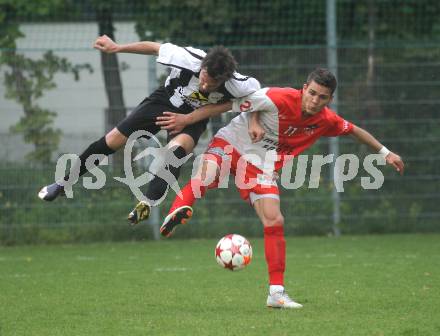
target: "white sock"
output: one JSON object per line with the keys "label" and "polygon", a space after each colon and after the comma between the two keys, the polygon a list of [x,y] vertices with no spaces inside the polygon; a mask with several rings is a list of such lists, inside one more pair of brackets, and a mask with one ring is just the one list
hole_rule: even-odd
{"label": "white sock", "polygon": [[284,286],[280,285],[270,285],[269,289],[270,295],[273,295],[274,293],[283,292],[284,290]]}

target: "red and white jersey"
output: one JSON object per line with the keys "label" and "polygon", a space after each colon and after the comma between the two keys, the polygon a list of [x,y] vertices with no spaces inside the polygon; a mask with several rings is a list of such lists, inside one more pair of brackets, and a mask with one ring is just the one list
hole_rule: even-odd
{"label": "red and white jersey", "polygon": [[243,98],[234,100],[232,110],[236,112],[253,112],[260,111],[260,123],[266,132],[263,139],[256,143],[252,143],[248,131],[248,122],[250,117],[249,113],[241,113],[228,124],[217,132],[216,137],[222,138],[227,141],[252,164],[261,169],[268,169],[268,160],[274,162],[273,169],[278,170],[284,165],[286,161],[298,155],[312,145],[322,136],[330,137],[349,134],[353,129],[353,124],[343,119],[328,107],[325,108],[313,116],[304,116],[301,111],[302,91],[290,88],[263,88]]}

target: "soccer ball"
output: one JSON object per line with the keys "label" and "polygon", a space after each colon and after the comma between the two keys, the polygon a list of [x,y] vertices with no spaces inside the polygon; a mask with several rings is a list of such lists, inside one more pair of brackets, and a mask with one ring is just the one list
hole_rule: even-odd
{"label": "soccer ball", "polygon": [[250,243],[243,236],[236,234],[228,234],[219,240],[215,249],[215,257],[218,264],[222,267],[228,269],[232,271],[242,269],[250,263],[252,258],[252,248]]}

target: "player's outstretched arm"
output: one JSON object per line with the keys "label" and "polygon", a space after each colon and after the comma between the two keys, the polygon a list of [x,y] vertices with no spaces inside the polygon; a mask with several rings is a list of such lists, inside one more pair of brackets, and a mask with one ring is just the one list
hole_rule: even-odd
{"label": "player's outstretched arm", "polygon": [[183,130],[186,126],[208,118],[213,117],[230,110],[232,107],[232,103],[231,101],[219,104],[211,104],[205,105],[199,108],[188,114],[181,114],[170,112],[164,112],[162,116],[157,117],[156,125],[161,126],[161,130],[162,129],[168,130],[171,134],[176,134]]}
{"label": "player's outstretched arm", "polygon": [[355,125],[351,134],[351,135],[360,142],[365,144],[369,146],[374,151],[384,155],[386,162],[391,165],[402,175],[404,171],[404,165],[403,161],[400,156],[394,153],[389,150],[378,141],[375,137],[365,130]]}
{"label": "player's outstretched arm", "polygon": [[158,55],[159,49],[161,45],[160,43],[147,41],[137,42],[126,44],[119,44],[115,42],[109,37],[106,35],[102,35],[96,39],[94,44],[94,48],[106,53],[133,53],[149,55]]}

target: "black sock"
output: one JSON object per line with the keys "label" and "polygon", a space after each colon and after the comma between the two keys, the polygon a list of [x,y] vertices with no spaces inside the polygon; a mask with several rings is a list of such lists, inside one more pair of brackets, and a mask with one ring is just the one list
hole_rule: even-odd
{"label": "black sock", "polygon": [[[75,162],[75,166],[80,165],[79,172],[79,176],[84,175],[88,170],[86,166],[86,161],[89,156],[95,154],[102,154],[106,156],[113,154],[115,151],[108,146],[105,140],[105,137],[103,137],[93,143],[79,156],[79,161]],[[64,181],[69,181],[70,173],[65,176]],[[94,163],[95,166],[99,165],[100,160],[95,160]]]}
{"label": "black sock", "polygon": [[[146,197],[153,202],[152,206],[156,204],[153,203],[159,200],[160,200],[167,191],[168,183],[162,179],[156,176],[148,185],[148,190],[147,188]],[[186,153],[183,147],[177,145],[173,150],[175,156],[180,159],[186,156]],[[176,167],[169,165],[166,169],[171,172],[174,177],[178,180],[180,173],[180,167]]]}

